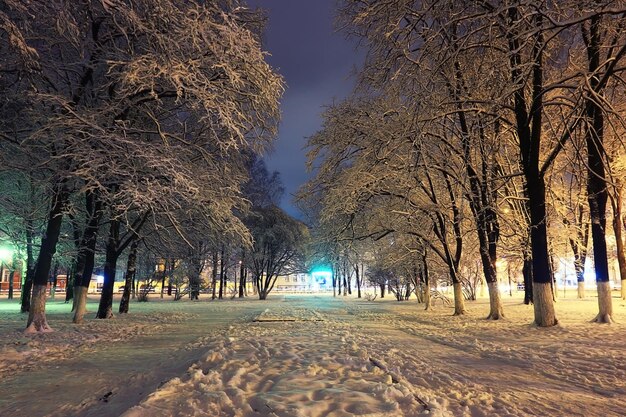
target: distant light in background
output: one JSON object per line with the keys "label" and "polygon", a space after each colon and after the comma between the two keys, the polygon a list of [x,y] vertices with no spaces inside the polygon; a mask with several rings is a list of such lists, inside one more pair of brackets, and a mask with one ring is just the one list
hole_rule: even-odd
{"label": "distant light in background", "polygon": [[4,247],[0,247],[0,260],[6,262],[12,260],[13,253],[13,249],[8,247],[2,246]]}

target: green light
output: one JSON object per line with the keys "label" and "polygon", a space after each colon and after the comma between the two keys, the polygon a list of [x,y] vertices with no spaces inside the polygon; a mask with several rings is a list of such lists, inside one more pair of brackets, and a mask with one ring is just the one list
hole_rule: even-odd
{"label": "green light", "polygon": [[6,262],[10,261],[12,258],[13,253],[13,249],[12,248],[4,247],[0,247],[0,260]]}
{"label": "green light", "polygon": [[329,285],[332,279],[333,274],[331,269],[327,267],[320,266],[315,268],[311,271],[311,275],[314,282],[321,286]]}

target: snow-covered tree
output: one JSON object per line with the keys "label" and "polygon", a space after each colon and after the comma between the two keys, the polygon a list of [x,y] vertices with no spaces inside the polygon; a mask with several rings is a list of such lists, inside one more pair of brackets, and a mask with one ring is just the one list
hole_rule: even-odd
{"label": "snow-covered tree", "polygon": [[[15,140],[11,152],[38,155],[37,166],[50,172],[51,190],[49,220],[35,274],[35,286],[29,328],[46,331],[44,288],[63,218],[71,193],[94,192],[103,203],[111,226],[108,240],[114,238],[118,221],[132,226],[133,213],[167,219],[175,228],[179,220],[172,214],[183,204],[203,206],[214,222],[239,223],[231,208],[244,203],[239,193],[239,178],[229,156],[244,149],[263,150],[275,133],[282,82],[265,61],[253,15],[234,1],[199,3],[173,0],[145,1],[132,3],[91,1],[78,4],[72,2],[28,3],[26,13],[6,12],[10,21],[23,28],[23,39],[37,53],[39,70],[17,80],[5,94],[8,102],[17,102],[20,94],[28,104],[7,130],[20,124],[26,127]],[[109,297],[114,278],[106,275],[104,296]],[[99,316],[110,317],[110,310],[105,308]]]}

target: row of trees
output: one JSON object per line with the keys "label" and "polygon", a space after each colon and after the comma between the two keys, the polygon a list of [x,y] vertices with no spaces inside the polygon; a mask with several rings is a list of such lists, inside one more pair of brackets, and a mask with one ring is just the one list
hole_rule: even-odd
{"label": "row of trees", "polygon": [[[46,285],[55,253],[60,246],[73,255],[69,267],[73,278],[75,323],[83,321],[87,292],[98,254],[103,253],[104,282],[97,318],[112,317],[113,282],[121,256],[127,253],[127,281],[134,275],[142,253],[151,253],[152,258],[185,259],[190,263],[192,285],[197,281],[208,248],[239,247],[245,260],[247,251],[257,253],[258,243],[257,219],[285,215],[244,189],[258,173],[254,170],[265,170],[265,179],[273,179],[256,156],[267,150],[276,133],[283,81],[266,62],[259,40],[264,18],[233,0],[211,2],[172,0],[58,2],[4,0],[0,2],[0,79],[2,99],[0,103],[0,156],[3,215],[11,230],[11,240],[24,251],[28,262],[22,310],[29,311],[27,329],[34,332],[50,330],[45,315]],[[252,188],[275,204],[271,194],[281,187],[276,175],[274,189]],[[120,311],[127,311],[131,285],[126,285]],[[280,266],[260,265],[254,274],[272,272]],[[259,287],[266,295],[272,287]],[[297,232],[306,235],[298,223]]]}
{"label": "row of trees", "polygon": [[[320,224],[320,240],[331,246],[350,247],[353,242],[374,242],[370,253],[384,253],[386,265],[406,270],[405,275],[428,280],[428,270],[445,268],[454,289],[455,314],[465,313],[462,272],[478,256],[490,296],[490,319],[503,317],[496,266],[499,255],[523,267],[527,303],[534,303],[534,322],[541,327],[557,324],[553,301],[554,266],[551,257],[564,242],[571,248],[581,291],[589,235],[592,245],[599,304],[598,322],[611,322],[612,309],[609,281],[606,216],[610,200],[623,290],[626,286],[626,271],[623,253],[621,201],[624,119],[623,114],[626,4],[620,1],[522,2],[494,1],[369,1],[344,0],[340,2],[340,27],[366,44],[368,53],[354,96],[327,109],[323,129],[309,140],[309,165],[316,170],[316,177],[301,190],[301,198]],[[321,210],[311,210],[317,200],[322,200]]]}

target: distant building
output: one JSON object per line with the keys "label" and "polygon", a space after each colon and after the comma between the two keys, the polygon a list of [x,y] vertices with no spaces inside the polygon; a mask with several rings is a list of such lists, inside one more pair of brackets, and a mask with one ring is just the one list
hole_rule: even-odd
{"label": "distant building", "polygon": [[279,292],[312,292],[314,289],[312,280],[310,275],[306,273],[296,273],[287,275],[278,276],[274,287],[274,291]]}

